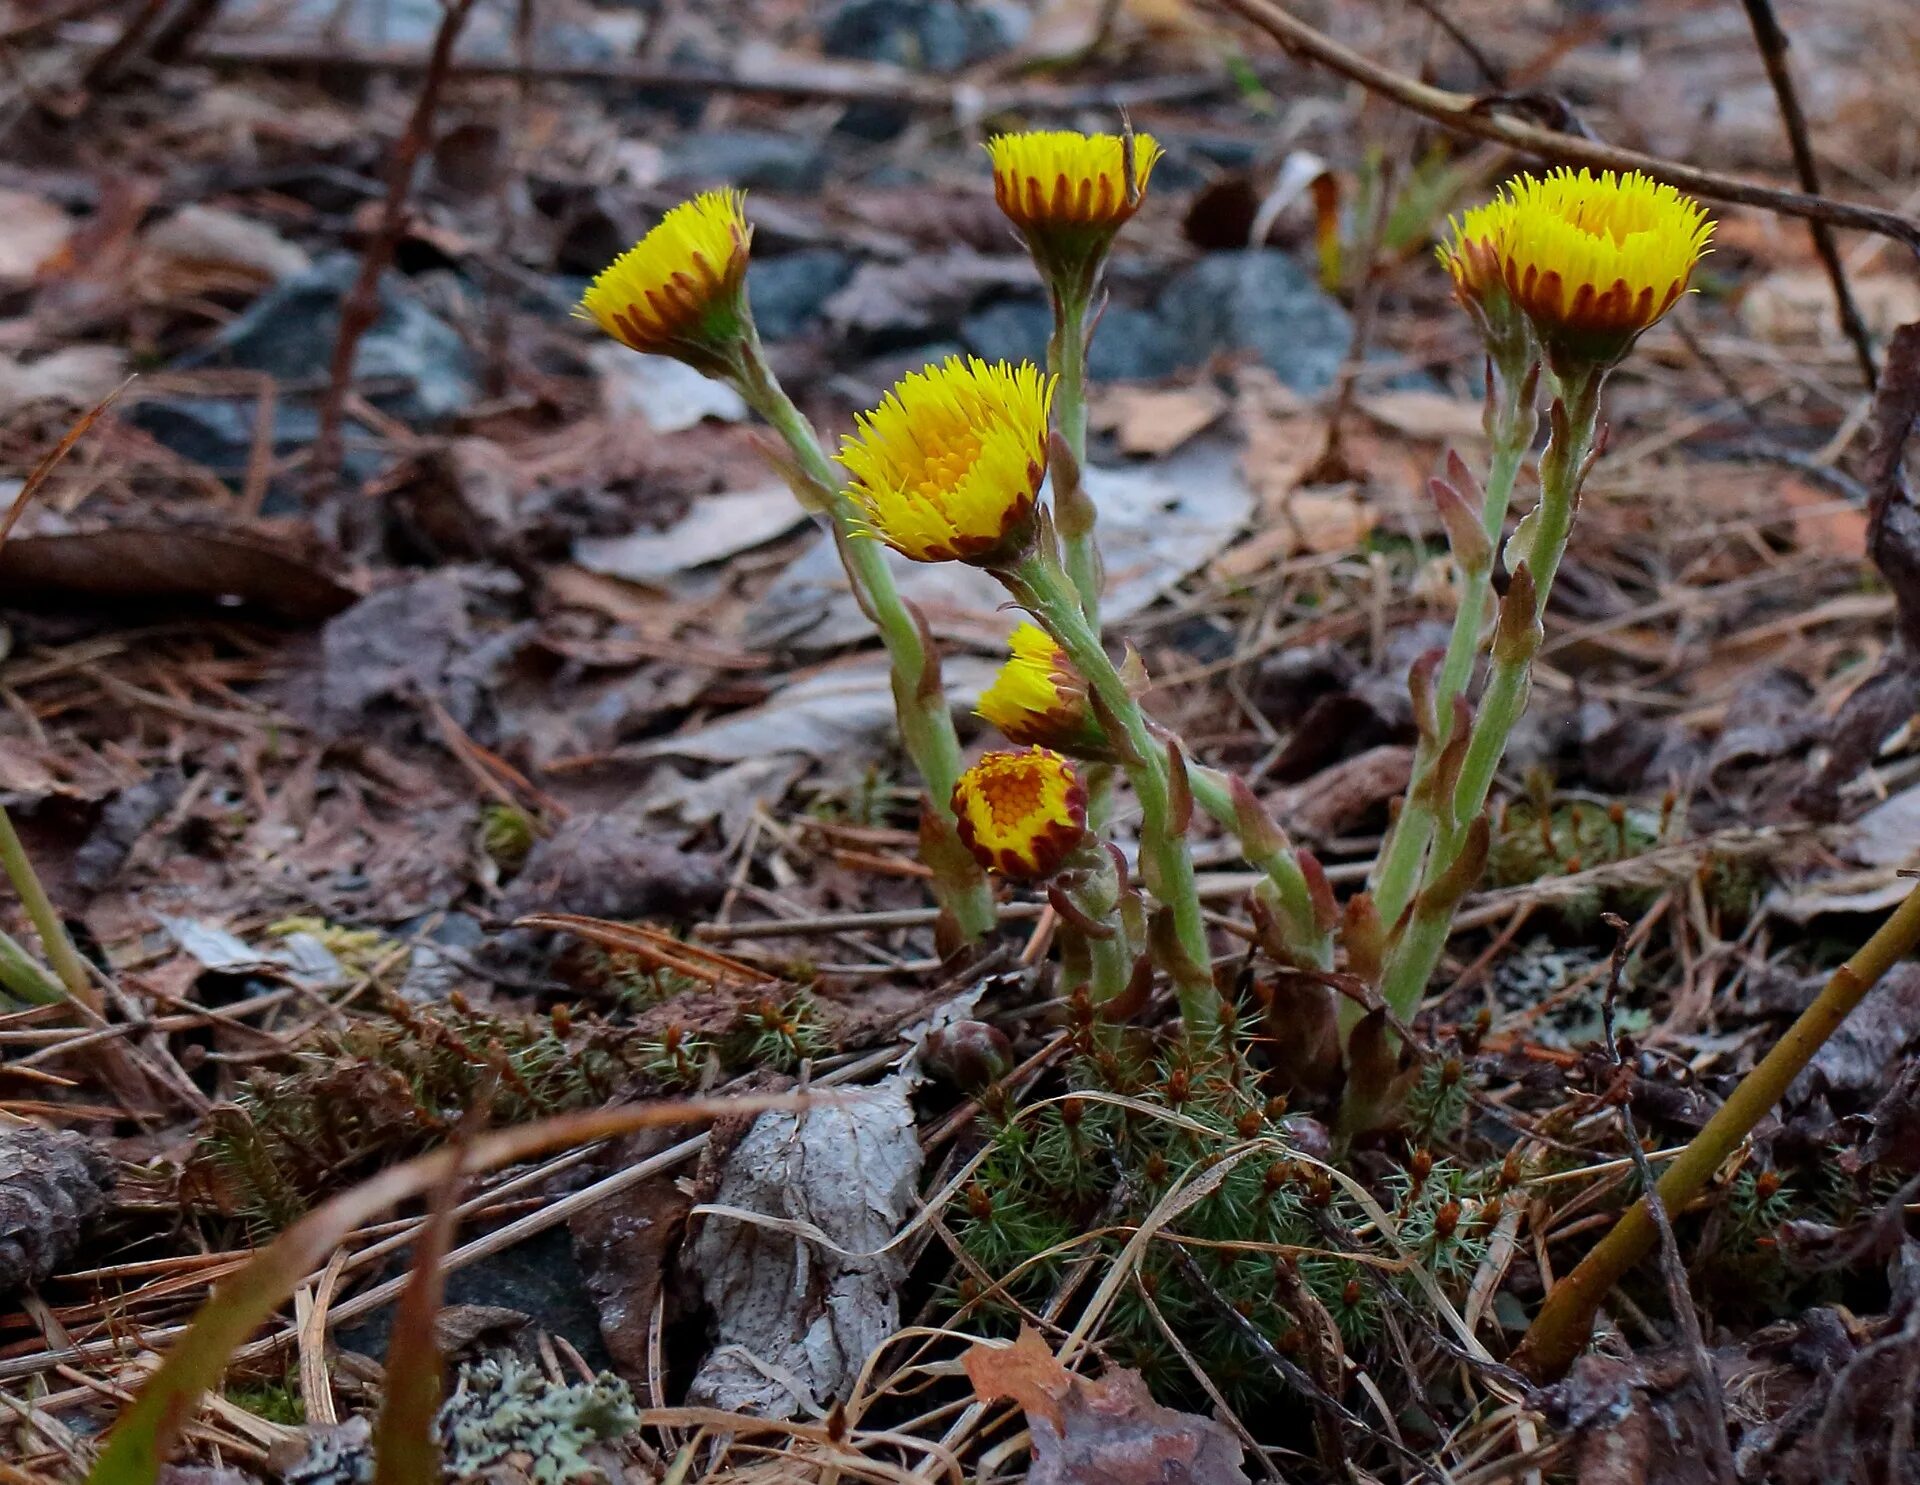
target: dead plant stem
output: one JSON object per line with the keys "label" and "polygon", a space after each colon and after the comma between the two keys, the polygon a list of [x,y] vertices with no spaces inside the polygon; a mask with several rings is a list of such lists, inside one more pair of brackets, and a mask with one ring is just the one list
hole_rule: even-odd
{"label": "dead plant stem", "polygon": [[[1684,1210],[1767,1112],[1779,1101],[1792,1081],[1877,982],[1920,943],[1920,885],[1916,887],[1859,951],[1835,971],[1821,992],[1672,1163],[1654,1189],[1668,1212]],[[1517,1367],[1540,1380],[1562,1376],[1587,1342],[1597,1310],[1617,1282],[1650,1252],[1659,1235],[1646,1198],[1636,1202],[1566,1278],[1553,1287],[1515,1357]]]}

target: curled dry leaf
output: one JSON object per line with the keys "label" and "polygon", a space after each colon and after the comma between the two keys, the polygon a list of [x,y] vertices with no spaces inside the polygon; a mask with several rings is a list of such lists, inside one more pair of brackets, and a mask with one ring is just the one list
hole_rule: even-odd
{"label": "curled dry leaf", "polygon": [[1031,1327],[1025,1327],[1011,1347],[977,1343],[963,1357],[969,1380],[982,1400],[1012,1399],[1026,1413],[1033,1441],[1029,1485],[1247,1485],[1240,1443],[1226,1427],[1215,1420],[1157,1405],[1137,1372],[1116,1367],[1096,1382],[1070,1374]]}
{"label": "curled dry leaf", "polygon": [[862,1364],[899,1326],[897,1290],[906,1268],[900,1252],[887,1249],[913,1202],[922,1159],[905,1077],[895,1077],[842,1103],[760,1116],[730,1155],[713,1204],[697,1209],[706,1220],[685,1254],[715,1315],[716,1345],[689,1386],[691,1402],[782,1419],[846,1396]]}

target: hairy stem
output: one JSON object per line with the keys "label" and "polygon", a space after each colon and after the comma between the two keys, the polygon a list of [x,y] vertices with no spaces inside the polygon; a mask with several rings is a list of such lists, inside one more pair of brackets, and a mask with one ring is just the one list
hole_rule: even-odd
{"label": "hairy stem", "polygon": [[1333,962],[1333,936],[1319,926],[1309,883],[1296,855],[1276,830],[1271,840],[1252,839],[1235,801],[1231,779],[1223,771],[1189,762],[1189,781],[1195,801],[1207,815],[1236,836],[1247,863],[1266,874],[1279,903],[1289,946],[1305,965],[1330,970]]}
{"label": "hairy stem", "polygon": [[967,943],[976,942],[995,925],[996,911],[989,883],[959,841],[950,799],[962,769],[961,751],[939,674],[938,656],[930,652],[922,627],[898,592],[881,542],[856,533],[856,513],[810,422],[788,396],[767,365],[756,333],[749,332],[733,376],[744,398],[781,436],[814,497],[813,504],[830,526],[855,596],[878,630],[890,659],[896,712],[902,741],[924,780],[927,828],[934,834],[923,853],[934,872],[933,891]]}
{"label": "hairy stem", "polygon": [[[1412,916],[1390,954],[1382,987],[1387,1004],[1404,1020],[1412,1015],[1444,950],[1458,898],[1429,890],[1461,871],[1473,828],[1480,818],[1509,737],[1527,705],[1534,642],[1505,649],[1497,636],[1487,684],[1475,717],[1446,818],[1433,818],[1433,843],[1420,878]],[[1602,376],[1597,373],[1568,381],[1555,411],[1553,437],[1541,461],[1541,501],[1515,538],[1526,535],[1527,549],[1511,554],[1516,569],[1523,563],[1532,579],[1532,613],[1515,617],[1537,635],[1564,550],[1596,432]]]}
{"label": "hairy stem", "polygon": [[1085,465],[1088,414],[1086,375],[1088,294],[1080,291],[1064,292],[1056,289],[1052,296],[1055,323],[1048,351],[1049,369],[1056,378],[1053,408],[1057,432],[1071,458],[1054,466],[1055,504],[1065,563],[1088,623],[1098,632],[1104,576],[1095,537],[1096,514],[1081,482]]}
{"label": "hairy stem", "polygon": [[[1654,1189],[1668,1214],[1684,1210],[1772,1107],[1815,1054],[1888,970],[1920,946],[1920,887],[1916,887],[1859,951],[1836,970],[1819,995],[1673,1161]],[[1540,1380],[1562,1376],[1587,1342],[1595,1313],[1612,1287],[1650,1252],[1658,1232],[1643,1197],[1548,1295],[1514,1360],[1521,1369]]]}
{"label": "hairy stem", "polygon": [[1184,830],[1185,822],[1175,818],[1175,786],[1168,755],[1086,617],[1069,578],[1052,549],[1051,536],[1044,533],[1035,551],[998,575],[1060,647],[1091,690],[1108,725],[1120,734],[1112,738],[1142,809],[1140,863],[1146,886],[1171,913],[1176,952],[1161,960],[1176,986],[1189,1035],[1197,1041],[1209,1039],[1218,1025],[1217,996],[1211,972],[1211,956]]}
{"label": "hairy stem", "polygon": [[[1459,602],[1445,655],[1434,686],[1435,733],[1419,740],[1407,801],[1376,864],[1373,889],[1382,920],[1391,928],[1409,902],[1435,828],[1432,807],[1420,797],[1419,785],[1428,777],[1449,737],[1453,698],[1464,693],[1480,650],[1493,565],[1491,558],[1461,567]],[[1525,367],[1494,368],[1490,382],[1488,429],[1491,447],[1482,523],[1490,549],[1497,552],[1517,474],[1534,437],[1537,420]]]}

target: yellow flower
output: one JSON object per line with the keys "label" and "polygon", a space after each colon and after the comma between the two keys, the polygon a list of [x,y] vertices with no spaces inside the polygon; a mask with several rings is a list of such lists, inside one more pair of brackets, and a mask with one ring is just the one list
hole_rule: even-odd
{"label": "yellow flower", "polygon": [[1085,836],[1087,796],[1070,762],[1059,753],[1037,747],[1021,751],[989,752],[962,774],[955,787],[952,804],[961,839],[984,868],[1013,878],[1038,879],[1054,875]]}
{"label": "yellow flower", "polygon": [[1024,231],[1065,227],[1116,229],[1134,215],[1145,192],[1149,176],[1164,151],[1149,134],[1132,135],[1130,153],[1126,137],[1109,134],[1089,135],[1072,131],[1036,131],[1001,135],[987,143],[994,173],[996,198],[1003,212]]}
{"label": "yellow flower", "polygon": [[980,695],[978,714],[1013,743],[1054,747],[1078,757],[1100,761],[1111,759],[1112,751],[1088,703],[1086,687],[1052,637],[1032,623],[1021,623],[1009,636],[1010,656],[988,689]]}
{"label": "yellow flower", "polygon": [[1025,237],[1037,265],[1058,297],[1083,307],[1090,302],[1114,236],[1139,208],[1151,171],[1163,152],[1151,135],[1089,135],[1071,131],[1040,131],[1001,135],[986,144],[993,167],[997,203]]}
{"label": "yellow flower", "polygon": [[671,209],[650,233],[597,276],[582,298],[581,313],[633,350],[679,357],[707,369],[716,350],[724,350],[744,333],[745,310],[741,292],[747,270],[751,230],[744,217],[742,193],[730,189],[705,193]]}
{"label": "yellow flower", "polygon": [[1610,365],[1622,357],[1638,335],[1665,315],[1687,289],[1690,274],[1707,249],[1715,226],[1698,202],[1642,174],[1560,168],[1543,177],[1522,176],[1511,183],[1506,193],[1452,221],[1451,240],[1439,250],[1460,298],[1471,308],[1497,313],[1502,298],[1525,314],[1557,370]]}
{"label": "yellow flower", "polygon": [[857,433],[845,439],[839,461],[851,475],[849,492],[870,534],[915,561],[965,560],[987,565],[1016,558],[1030,543],[1034,505],[1046,473],[1053,380],[1028,363],[1018,367],[957,357],[905,377],[874,410],[859,417]]}

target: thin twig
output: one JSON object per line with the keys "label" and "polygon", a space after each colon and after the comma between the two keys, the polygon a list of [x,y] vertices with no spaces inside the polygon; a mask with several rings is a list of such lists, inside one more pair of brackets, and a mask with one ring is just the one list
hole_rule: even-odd
{"label": "thin twig", "polygon": [[[1235,79],[1224,70],[1071,87],[1036,83],[986,87],[922,76],[882,64],[837,63],[806,67],[785,56],[775,66],[738,62],[731,69],[558,58],[461,58],[450,71],[463,78],[501,78],[611,85],[629,93],[639,90],[701,96],[729,93],[788,99],[848,103],[885,103],[952,113],[959,108],[985,116],[1008,111],[1065,114],[1091,109],[1139,108],[1193,102],[1233,91]],[[198,60],[288,71],[421,72],[430,65],[428,57],[414,48],[349,49],[333,45],[290,42],[271,36],[228,35],[206,39],[195,53]]]}
{"label": "thin twig", "polygon": [[429,140],[441,92],[450,69],[453,50],[475,0],[447,0],[435,38],[421,89],[412,114],[389,160],[385,198],[380,217],[366,244],[357,278],[343,303],[326,392],[323,396],[311,470],[317,494],[338,475],[342,454],[341,426],[359,340],[378,318],[378,288],[381,277],[390,262],[406,222],[408,200],[418,161]]}
{"label": "thin twig", "polygon": [[1588,138],[1560,132],[1496,110],[1500,105],[1468,95],[1434,87],[1388,69],[1301,21],[1276,0],[1214,0],[1219,5],[1266,32],[1290,52],[1316,62],[1458,134],[1495,143],[1538,159],[1593,168],[1641,172],[1696,195],[1891,238],[1920,255],[1920,220],[1886,209],[1768,186]]}
{"label": "thin twig", "polygon": [[[1734,1485],[1737,1475],[1725,1418],[1725,1397],[1707,1352],[1688,1284],[1684,1263],[1666,1208],[1660,1198],[1653,1168],[1636,1130],[1630,1098],[1622,1097],[1618,1111],[1627,1149],[1636,1169],[1658,1237],[1661,1271],[1706,1418],[1706,1431],[1712,1447],[1712,1468],[1721,1485]],[[1602,1024],[1607,1057],[1624,1084],[1626,1070],[1615,1033],[1615,1010],[1629,946],[1629,924],[1617,914],[1607,912],[1602,918],[1615,935],[1602,1002]]]}
{"label": "thin twig", "polygon": [[[1807,123],[1787,62],[1788,41],[1769,0],[1742,0],[1787,133],[1796,176],[1803,190],[1818,197],[1821,188]],[[1852,344],[1868,389],[1876,386],[1878,375],[1869,329],[1853,296],[1831,227],[1824,221],[1813,219],[1808,221],[1811,238],[1831,284],[1841,327]]]}

